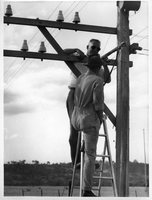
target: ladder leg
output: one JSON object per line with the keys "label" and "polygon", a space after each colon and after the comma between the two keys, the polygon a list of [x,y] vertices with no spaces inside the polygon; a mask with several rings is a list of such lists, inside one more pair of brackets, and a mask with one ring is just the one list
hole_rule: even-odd
{"label": "ladder leg", "polygon": [[84,162],[84,144],[83,133],[82,131],[81,140],[81,163],[80,176],[80,198],[82,195],[83,181],[83,174],[84,168],[83,170]]}
{"label": "ladder leg", "polygon": [[112,161],[112,157],[111,153],[109,140],[107,128],[106,120],[105,117],[103,121],[105,122],[103,124],[105,133],[106,135],[107,150],[107,152],[109,156],[109,162],[112,175],[113,179],[112,180],[113,184],[114,196],[118,196],[117,191],[116,182],[114,170]]}
{"label": "ladder leg", "polygon": [[72,179],[70,187],[70,196],[74,195],[73,194],[74,181],[75,177],[76,170],[77,160],[79,151],[80,141],[81,136],[81,132],[79,130],[78,135],[77,146],[75,160],[73,170]]}
{"label": "ladder leg", "polygon": [[[102,166],[100,167],[101,171],[100,173],[100,177],[102,176],[104,167],[105,157],[102,157]],[[101,183],[102,183],[101,179],[99,179],[99,184],[98,188],[99,188],[98,192],[98,196],[102,195],[101,194]],[[104,143],[103,155],[107,154],[106,153],[106,139]]]}
{"label": "ladder leg", "polygon": [[[111,151],[110,148],[110,144],[109,140],[107,127],[106,120],[106,115],[104,115],[103,118],[103,128],[104,134],[100,134],[98,135],[104,137],[105,141],[104,140],[104,145],[103,154],[96,155],[97,157],[101,157],[102,158],[102,162],[100,166],[99,174],[98,176],[94,176],[94,178],[99,179],[99,180],[98,188],[96,189],[95,187],[95,190],[98,190],[98,196],[100,196],[101,184],[101,180],[111,180],[112,182],[113,189],[114,195],[114,196],[118,196],[117,192],[116,181],[115,176],[114,169],[112,161]],[[104,170],[105,158],[109,158],[108,159],[110,170],[111,176],[104,176]]]}

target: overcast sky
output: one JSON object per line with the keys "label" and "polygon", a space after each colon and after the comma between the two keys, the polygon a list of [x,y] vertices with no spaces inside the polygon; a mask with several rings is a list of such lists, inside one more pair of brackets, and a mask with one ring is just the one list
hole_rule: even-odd
{"label": "overcast sky", "polygon": [[[68,92],[68,84],[70,71],[64,62],[60,61],[52,61],[29,59],[14,58],[4,57],[4,84],[5,88],[4,93],[4,162],[15,160],[17,161],[25,159],[28,163],[37,160],[43,163],[49,161],[52,163],[57,162],[70,162],[70,152],[68,140],[69,138],[69,121],[66,110],[66,99]],[[136,12],[129,12],[130,29],[133,29],[133,34],[130,38],[131,43],[139,43],[143,50],[134,55],[130,55],[130,60],[133,61],[133,66],[130,70],[130,161],[136,160],[140,162],[144,162],[144,137],[145,135],[146,161],[149,162],[148,153],[149,130],[148,127],[148,111],[149,107],[148,98],[149,71],[148,66],[149,43],[148,32],[148,1],[141,2],[140,10]],[[62,10],[66,22],[72,22],[74,14],[78,10],[82,24],[97,25],[102,26],[113,27],[117,27],[117,9],[115,1],[86,2],[88,1],[76,2],[71,1],[65,2],[56,1],[50,2],[35,1],[31,2],[28,1],[24,2],[13,1],[4,3],[4,13],[8,3],[11,4],[14,17],[38,18],[46,20],[57,20],[58,10]],[[92,38],[98,38],[101,42],[101,55],[116,47],[117,43],[117,39],[116,35],[102,34],[65,30],[48,29],[62,48],[78,48],[85,52],[88,41]],[[41,41],[45,42],[48,53],[55,53],[55,51],[38,30],[36,27],[16,25],[9,25],[4,24],[4,49],[20,50],[24,39],[28,41],[29,51],[38,51]],[[111,83],[105,86],[105,102],[116,116],[116,67],[112,73],[112,79]],[[115,129],[108,119],[108,128],[112,152],[113,160],[115,160]],[[115,54],[108,58],[115,58]]]}

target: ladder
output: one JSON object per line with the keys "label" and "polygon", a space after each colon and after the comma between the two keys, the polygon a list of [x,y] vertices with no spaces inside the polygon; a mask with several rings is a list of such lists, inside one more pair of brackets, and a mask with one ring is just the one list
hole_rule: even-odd
{"label": "ladder", "polygon": [[[97,153],[96,158],[101,158],[100,168],[99,169],[95,171],[98,175],[93,176],[93,178],[98,180],[98,187],[93,187],[92,189],[93,191],[97,191],[97,196],[101,196],[101,191],[102,181],[105,180],[111,180],[113,189],[114,196],[118,196],[116,184],[116,182],[114,170],[112,159],[112,155],[111,154],[109,138],[108,133],[106,121],[107,118],[106,115],[103,115],[103,126],[104,134],[100,134],[99,132],[99,139],[100,137],[104,138],[104,143],[103,152],[102,154],[98,154]],[[110,176],[105,176],[104,173],[105,160],[106,158],[108,159],[110,170]]]}
{"label": "ladder", "polygon": [[[107,119],[106,115],[103,115],[103,126],[104,134],[99,134],[99,137],[103,137],[104,138],[104,142],[103,153],[99,155],[97,153],[96,158],[98,157],[101,158],[100,168],[94,172],[98,174],[98,175],[93,176],[93,179],[97,179],[98,181],[98,187],[93,187],[92,189],[93,191],[97,191],[97,196],[101,196],[101,192],[102,180],[111,180],[112,183],[114,196],[118,196],[117,192],[116,181],[115,177],[113,164],[112,162],[112,158],[111,154],[110,145],[107,128],[106,119]],[[83,172],[84,154],[84,146],[85,146],[83,138],[83,133],[81,132],[79,132],[79,137],[77,147],[77,151],[79,150],[78,148],[80,141],[80,136],[81,138],[81,159],[80,178],[80,192],[79,196],[82,196],[83,180]],[[72,196],[73,193],[74,181],[76,170],[76,161],[73,168],[72,183],[70,184],[69,191],[69,196]],[[104,171],[105,161],[106,157],[108,159],[110,168],[110,174],[112,175],[108,176],[110,177],[104,176]],[[77,152],[75,160],[77,159]]]}

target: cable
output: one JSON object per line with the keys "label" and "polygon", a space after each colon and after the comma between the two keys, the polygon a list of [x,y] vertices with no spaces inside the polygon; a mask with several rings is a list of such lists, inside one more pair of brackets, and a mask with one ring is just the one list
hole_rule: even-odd
{"label": "cable", "polygon": [[103,54],[109,41],[111,37],[110,33],[106,41],[106,43],[103,49],[101,54]]}
{"label": "cable", "polygon": [[150,51],[147,49],[143,49],[141,50]]}
{"label": "cable", "polygon": [[[59,2],[59,4],[56,6],[56,8],[53,10],[53,12],[49,15],[48,20],[54,13],[63,2]],[[36,32],[29,41],[28,43],[30,43],[39,32],[39,31]],[[12,66],[16,62],[16,59],[9,65]],[[4,75],[6,75],[9,70],[9,69],[6,72],[4,72]],[[9,67],[10,68],[10,67]]]}
{"label": "cable", "polygon": [[137,36],[146,29],[149,27],[147,26],[144,28],[136,34],[131,37],[131,40],[135,37]]}
{"label": "cable", "polygon": [[[80,8],[82,9],[78,10],[79,14],[81,12],[83,8],[87,5],[88,2],[84,2],[86,3]],[[71,14],[72,11],[77,7],[80,2],[72,9],[72,10],[66,17],[70,16],[68,15]],[[61,33],[60,31],[55,35],[53,36],[56,37]],[[70,21],[71,21],[71,20],[70,19]]]}
{"label": "cable", "polygon": [[[72,11],[77,7],[80,2],[78,2],[76,6],[75,4],[75,6],[70,12],[70,13],[69,13],[63,18],[66,19],[69,15],[70,14],[71,14]],[[56,36],[61,33],[59,30],[56,29],[52,32],[50,33],[52,34],[57,31],[56,35],[54,35],[54,37],[58,37]],[[65,13],[73,6],[75,2],[73,2],[69,8],[65,11]],[[45,37],[45,43],[47,41]],[[47,48],[47,45],[46,46]]]}
{"label": "cable", "polygon": [[[22,63],[24,64],[20,67],[18,69],[13,75],[12,79],[10,80],[14,80],[13,79],[17,74],[17,73],[21,71],[23,66],[25,63]],[[78,4],[74,7],[78,7],[76,6],[81,2],[77,3]],[[10,81],[9,84],[10,86],[10,83],[13,81]],[[73,2],[72,5],[70,7],[74,4]],[[31,62],[30,65],[32,62],[31,60]],[[85,5],[86,5],[86,4],[85,3]],[[83,5],[83,7],[84,7],[84,6]],[[81,7],[81,9],[82,9],[82,8]],[[67,10],[68,10],[68,9],[67,8]],[[8,87],[7,86],[7,88],[8,88]]]}
{"label": "cable", "polygon": [[145,39],[147,36],[144,37],[138,41],[136,42],[139,42]]}
{"label": "cable", "polygon": [[[11,74],[12,80],[13,78],[17,73],[15,72],[20,71],[20,67],[23,67],[24,64],[25,66],[26,62],[25,60],[23,64],[21,65],[23,66],[19,66],[17,70],[15,70],[17,71],[10,74],[9,75],[8,79],[10,76]],[[53,11],[48,18],[50,18],[58,8],[62,3],[63,2],[59,2],[59,3]],[[36,33],[40,33],[39,32],[38,30],[32,37],[29,42],[31,42],[33,38],[38,34]],[[14,63],[16,60],[13,62]],[[9,71],[8,69],[7,71]]]}
{"label": "cable", "polygon": [[[54,36],[52,37],[57,37],[57,35],[58,35],[62,32],[57,29],[55,29],[50,33]],[[71,13],[69,13],[63,18],[66,19],[78,5],[80,2],[76,2],[77,3],[74,7],[70,12]],[[64,12],[67,13],[70,8],[76,3],[74,2],[69,6],[71,7],[67,7],[69,8]],[[47,42],[47,40],[45,37],[44,42]],[[56,35],[53,35],[54,31],[55,33],[57,31]],[[46,46],[46,47],[51,44],[47,43]]]}
{"label": "cable", "polygon": [[150,56],[148,54],[140,53],[135,53],[141,55]]}

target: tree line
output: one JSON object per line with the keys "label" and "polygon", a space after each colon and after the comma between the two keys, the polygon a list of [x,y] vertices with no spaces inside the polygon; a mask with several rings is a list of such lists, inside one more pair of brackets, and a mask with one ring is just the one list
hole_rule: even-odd
{"label": "tree line", "polygon": [[[4,164],[4,185],[7,186],[61,186],[68,186],[69,182],[71,181],[73,168],[71,163],[55,163],[51,164],[48,160],[47,163],[39,163],[39,161],[35,160],[32,161],[32,163],[26,163],[26,160],[22,160],[17,162],[15,161],[8,162],[7,164]],[[149,179],[149,166],[147,163],[146,167],[147,177],[146,176],[147,181],[145,184],[145,164],[143,163],[139,163],[135,160],[134,162],[129,162],[129,185],[132,186],[143,186],[148,185]],[[76,170],[75,181],[75,185],[79,185],[80,183],[80,170]],[[109,175],[110,171],[109,163],[105,162],[104,168],[106,169],[104,175]],[[102,185],[105,186],[110,186],[112,181],[108,180],[110,181],[102,181]],[[98,185],[97,181],[93,184]],[[114,162],[114,170],[115,168],[116,164]]]}

